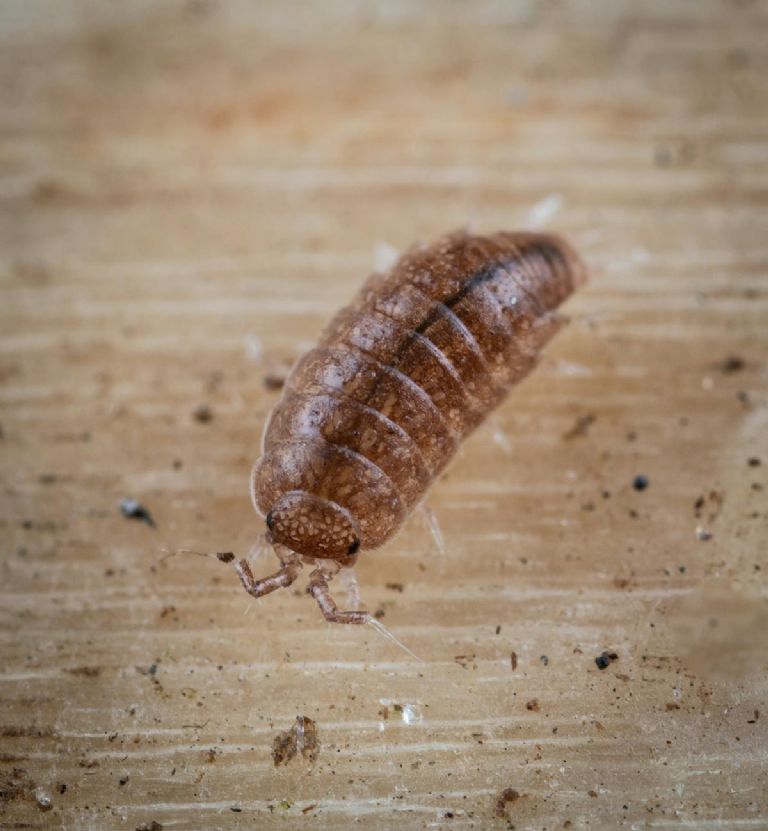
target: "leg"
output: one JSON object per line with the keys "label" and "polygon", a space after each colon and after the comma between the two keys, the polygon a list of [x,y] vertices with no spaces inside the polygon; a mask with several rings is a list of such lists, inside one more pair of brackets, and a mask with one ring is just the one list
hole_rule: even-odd
{"label": "leg", "polygon": [[358,610],[360,605],[360,596],[358,583],[353,567],[345,567],[340,570],[337,578],[346,594],[348,607],[353,610]]}
{"label": "leg", "polygon": [[[249,565],[245,559],[235,562],[235,569],[245,590],[252,596],[257,598],[281,588],[290,586],[296,579],[302,567],[299,556],[293,552],[286,550],[276,552],[282,564],[280,569],[272,575],[259,580],[255,579]],[[223,562],[234,562],[234,555],[228,552],[216,556]]]}
{"label": "leg", "polygon": [[314,597],[327,621],[335,623],[358,624],[368,623],[371,619],[371,615],[364,611],[339,611],[334,601],[329,594],[328,582],[337,574],[341,567],[338,563],[331,561],[322,563],[310,574],[309,583],[307,591]]}
{"label": "leg", "polygon": [[267,554],[273,551],[273,546],[266,540],[266,534],[258,534],[256,539],[250,547],[248,553],[245,557],[252,569],[258,570],[262,560],[266,560]]}
{"label": "leg", "polygon": [[441,555],[445,555],[445,550],[444,539],[436,516],[430,507],[426,503],[422,503],[421,509],[424,520],[432,535],[436,546]]}

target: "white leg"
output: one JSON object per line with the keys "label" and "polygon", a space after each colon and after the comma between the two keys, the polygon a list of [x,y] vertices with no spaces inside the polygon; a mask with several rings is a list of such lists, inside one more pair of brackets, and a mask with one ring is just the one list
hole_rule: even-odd
{"label": "white leg", "polygon": [[424,503],[421,507],[422,515],[433,537],[436,547],[441,555],[445,555],[445,550],[444,539],[436,516],[430,507]]}
{"label": "white leg", "polygon": [[259,534],[251,546],[245,558],[252,568],[256,568],[263,559],[273,550],[271,545],[266,538],[266,534]]}
{"label": "white leg", "polygon": [[347,600],[347,606],[352,610],[358,610],[360,606],[360,598],[359,585],[353,567],[345,567],[340,570],[336,579],[341,583],[342,589],[346,592]]}
{"label": "white leg", "polygon": [[565,200],[561,193],[550,193],[541,199],[531,207],[526,218],[525,224],[527,228],[539,229],[543,228],[550,224],[553,218],[562,210]]}

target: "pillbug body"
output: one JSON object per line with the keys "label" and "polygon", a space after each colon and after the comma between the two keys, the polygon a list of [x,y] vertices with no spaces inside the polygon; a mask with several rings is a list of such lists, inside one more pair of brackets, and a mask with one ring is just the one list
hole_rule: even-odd
{"label": "pillbug body", "polygon": [[417,247],[404,254],[387,274],[371,276],[351,303],[335,316],[314,348],[295,365],[265,429],[262,452],[251,477],[251,495],[257,511],[266,518],[267,534],[283,567],[272,576],[256,581],[244,559],[235,564],[244,586],[255,597],[292,583],[305,560],[316,564],[308,586],[328,621],[358,623],[370,621],[367,611],[338,611],[328,592],[328,581],[343,566],[353,564],[359,551],[375,548],[393,536],[465,439],[535,365],[543,348],[564,322],[556,309],[585,280],[585,269],[573,250],[560,238],[550,234],[501,232],[485,238],[458,231],[427,247]]}

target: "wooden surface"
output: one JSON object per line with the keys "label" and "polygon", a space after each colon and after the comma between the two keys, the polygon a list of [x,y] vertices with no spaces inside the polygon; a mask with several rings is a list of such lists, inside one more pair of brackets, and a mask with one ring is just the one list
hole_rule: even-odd
{"label": "wooden surface", "polygon": [[[0,827],[9,828],[122,829],[369,828],[768,828],[766,653],[768,209],[767,4],[710,0],[631,2],[342,3],[5,1],[0,8],[0,181],[2,548],[0,699]],[[419,664],[371,629],[328,626],[301,590],[251,602],[222,563],[191,555],[162,560],[164,548],[246,551],[261,528],[247,498],[247,480],[266,414],[278,398],[261,379],[296,357],[386,252],[467,224],[480,231],[519,227],[546,217],[585,251],[595,278],[567,307],[573,323],[558,337],[539,370],[471,440],[429,497],[446,541],[442,557],[419,516],[384,550],[362,557],[357,570],[364,603],[424,661]],[[301,714],[317,722],[320,756],[273,767],[272,742]],[[154,516],[158,528],[120,516],[119,500],[138,497]],[[619,657],[601,672],[593,659],[606,649]],[[201,403],[212,409],[208,423],[193,417]],[[520,796],[498,807],[505,788]]]}

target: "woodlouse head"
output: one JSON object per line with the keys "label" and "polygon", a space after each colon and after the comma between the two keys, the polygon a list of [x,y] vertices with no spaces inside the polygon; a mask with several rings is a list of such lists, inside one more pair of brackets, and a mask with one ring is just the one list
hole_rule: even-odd
{"label": "woodlouse head", "polygon": [[317,558],[327,558],[346,563],[354,559],[360,545],[360,531],[356,521],[348,510],[334,502],[302,491],[292,491],[282,496],[270,509],[265,517],[271,542],[281,544],[302,555]]}

